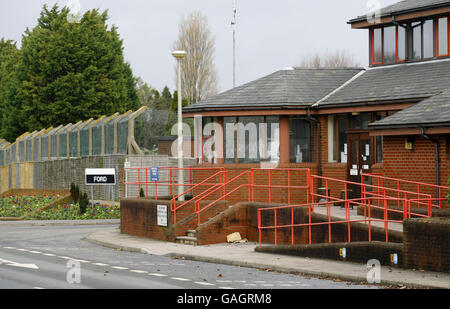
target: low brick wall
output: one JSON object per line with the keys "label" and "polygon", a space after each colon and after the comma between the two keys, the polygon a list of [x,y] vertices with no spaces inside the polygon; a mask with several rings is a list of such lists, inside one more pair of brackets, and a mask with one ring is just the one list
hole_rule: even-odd
{"label": "low brick wall", "polygon": [[20,195],[18,196],[27,195],[59,195],[64,196],[70,194],[69,190],[65,189],[11,189],[1,194],[0,197],[5,197],[15,195]]}
{"label": "low brick wall", "polygon": [[[135,236],[147,237],[149,238],[166,241],[174,241],[173,228],[173,220],[172,213],[170,210],[170,201],[164,200],[159,200],[157,201],[144,198],[138,199],[136,198],[132,199],[130,198],[121,200],[120,205],[121,216],[120,227],[122,233]],[[168,206],[168,226],[166,227],[158,226],[157,217],[157,205],[164,205]]]}
{"label": "low brick wall", "polygon": [[[121,219],[120,228],[122,233],[135,236],[146,237],[159,240],[168,241],[175,241],[176,236],[185,236],[188,229],[196,229],[198,225],[197,215],[193,211],[193,203],[191,203],[185,208],[190,208],[190,212],[186,209],[177,213],[177,223],[173,224],[174,220],[173,213],[170,209],[170,200],[154,200],[150,198],[130,198],[126,199],[122,199],[120,203]],[[201,216],[201,222],[204,222],[228,208],[227,202],[218,202],[217,204],[203,212]],[[167,227],[158,226],[157,217],[157,205],[164,205],[168,206],[168,210]],[[202,201],[201,207],[203,207],[212,201]]]}
{"label": "low brick wall", "polygon": [[[403,244],[395,243],[388,243],[376,241],[371,242],[361,242],[322,244],[283,246],[264,246],[255,248],[256,252],[268,253],[317,258],[367,263],[371,259],[378,259],[382,265],[397,266],[402,265],[403,257]],[[397,254],[397,264],[394,263],[393,254]]]}
{"label": "low brick wall", "polygon": [[436,271],[450,272],[450,218],[428,218],[426,219],[409,219],[404,221],[404,266],[407,268],[420,269]]}

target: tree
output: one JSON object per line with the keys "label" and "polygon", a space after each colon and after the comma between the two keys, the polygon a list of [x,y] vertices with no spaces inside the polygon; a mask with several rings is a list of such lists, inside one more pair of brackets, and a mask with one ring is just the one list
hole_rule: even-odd
{"label": "tree", "polygon": [[32,30],[26,29],[22,42],[21,61],[18,68],[19,87],[16,94],[21,104],[23,117],[29,131],[95,118],[105,115],[110,115],[116,112],[123,113],[130,109],[134,110],[140,107],[136,91],[136,81],[133,76],[129,64],[124,61],[122,41],[115,26],[109,27],[105,24],[108,19],[107,11],[100,14],[98,10],[87,11],[78,23],[70,23],[67,17],[69,12],[67,8],[59,9],[56,4],[50,11],[44,4],[37,26]]}
{"label": "tree", "polygon": [[337,50],[337,51],[321,54],[317,53],[312,55],[313,56],[304,57],[300,63],[299,67],[306,68],[337,68],[360,67],[359,63],[354,59],[353,55],[352,55],[345,51]]}
{"label": "tree", "polygon": [[11,142],[15,141],[16,137],[22,133],[25,129],[21,117],[20,104],[16,97],[18,83],[17,74],[17,67],[20,60],[20,50],[16,48],[16,43],[10,40],[5,40],[3,37],[0,41],[0,137],[5,139]]}
{"label": "tree", "polygon": [[171,109],[176,103],[177,97],[172,95],[168,87],[166,85],[161,93],[146,83],[141,78],[137,78],[137,92],[141,104],[148,107],[147,111],[139,116],[136,120],[135,127],[135,137],[138,144],[145,153],[156,152],[158,141],[158,137],[170,135],[170,129],[176,121],[176,113]]}
{"label": "tree", "polygon": [[[215,43],[215,39],[212,35],[208,23],[207,18],[199,12],[193,12],[186,18],[182,16],[179,28],[179,35],[173,46],[173,50],[185,50],[187,54],[186,58],[181,61],[181,65],[183,90],[183,97],[188,99],[189,104],[195,103],[218,93],[217,78],[216,69],[214,63]],[[177,77],[177,64],[175,70]]]}

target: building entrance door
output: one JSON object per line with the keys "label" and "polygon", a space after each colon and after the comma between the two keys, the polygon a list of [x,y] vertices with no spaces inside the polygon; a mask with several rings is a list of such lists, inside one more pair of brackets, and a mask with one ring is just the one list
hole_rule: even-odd
{"label": "building entrance door", "polygon": [[[348,181],[357,183],[361,183],[361,173],[371,173],[371,161],[372,150],[371,139],[367,131],[363,132],[348,132],[348,154],[347,169]],[[348,188],[351,190],[350,194],[350,198],[361,198],[361,186],[357,185],[352,185]]]}

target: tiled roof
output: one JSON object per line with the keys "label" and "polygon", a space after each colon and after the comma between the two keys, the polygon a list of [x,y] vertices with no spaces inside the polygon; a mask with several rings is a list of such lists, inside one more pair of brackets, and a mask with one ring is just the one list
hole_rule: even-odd
{"label": "tiled roof", "polygon": [[439,125],[450,126],[450,86],[449,84],[448,89],[437,95],[431,97],[410,107],[396,113],[371,125],[371,128],[378,129],[397,127],[406,127],[429,126],[435,126]]}
{"label": "tiled roof", "polygon": [[279,108],[288,106],[301,107],[310,106],[324,97],[363,70],[362,68],[332,69],[313,69],[291,68],[282,70],[209,98],[185,108],[184,112],[190,112],[198,110],[202,110],[249,109],[275,107]]}
{"label": "tiled roof", "polygon": [[[450,6],[450,0],[404,0],[389,6],[385,7],[380,10],[380,17],[392,16],[404,13],[417,11],[430,8],[434,8],[444,6]],[[359,22],[366,19],[367,17],[365,14],[349,21],[349,23]]]}
{"label": "tiled roof", "polygon": [[450,84],[450,59],[410,64],[403,64],[369,69],[355,79],[321,102],[319,107],[329,107],[332,105],[352,104],[353,105],[379,102],[407,100],[412,101],[419,101],[442,92],[448,88]]}

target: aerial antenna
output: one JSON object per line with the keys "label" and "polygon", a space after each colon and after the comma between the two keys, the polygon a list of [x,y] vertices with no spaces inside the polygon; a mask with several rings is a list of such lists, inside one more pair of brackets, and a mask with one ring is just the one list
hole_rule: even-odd
{"label": "aerial antenna", "polygon": [[237,5],[236,0],[233,0],[233,19],[231,23],[233,34],[233,88],[237,87],[236,86],[236,21]]}

